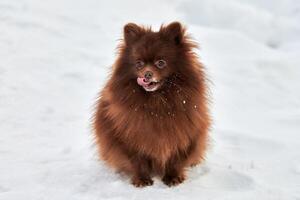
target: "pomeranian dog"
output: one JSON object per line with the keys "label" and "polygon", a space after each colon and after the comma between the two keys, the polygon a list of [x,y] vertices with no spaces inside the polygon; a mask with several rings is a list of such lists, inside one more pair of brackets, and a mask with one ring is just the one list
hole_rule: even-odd
{"label": "pomeranian dog", "polygon": [[204,157],[208,139],[208,133],[210,126],[210,119],[207,94],[207,83],[203,65],[198,61],[198,57],[193,51],[197,46],[186,34],[185,28],[178,22],[174,22],[166,26],[162,26],[158,32],[153,31],[149,28],[139,26],[131,22],[124,26],[124,40],[120,43],[118,57],[113,66],[111,77],[102,91],[98,100],[93,123],[95,131],[95,136],[101,158],[111,167],[130,176],[132,184],[137,187],[149,186],[153,184],[152,176],[159,176],[166,185],[173,186],[181,183],[186,179],[185,169],[201,162]]}

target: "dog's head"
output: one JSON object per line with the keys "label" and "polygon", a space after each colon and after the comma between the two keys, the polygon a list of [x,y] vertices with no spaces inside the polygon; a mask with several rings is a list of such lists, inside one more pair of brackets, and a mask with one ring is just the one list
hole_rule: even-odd
{"label": "dog's head", "polygon": [[184,48],[183,42],[184,38],[185,30],[179,22],[174,22],[166,26],[162,26],[158,32],[151,31],[151,28],[145,28],[132,23],[125,25],[124,30],[124,51],[122,56],[126,64],[126,73],[131,73],[131,78],[136,80],[136,83],[146,91],[155,91],[161,88],[164,84],[166,80],[178,70],[178,66],[182,61],[184,52],[183,48]]}

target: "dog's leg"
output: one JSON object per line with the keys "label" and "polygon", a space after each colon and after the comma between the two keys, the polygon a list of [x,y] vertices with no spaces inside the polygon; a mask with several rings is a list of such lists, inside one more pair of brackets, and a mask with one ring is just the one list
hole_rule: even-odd
{"label": "dog's leg", "polygon": [[173,186],[177,185],[181,183],[185,180],[186,176],[185,173],[185,169],[187,166],[187,162],[192,154],[193,154],[196,148],[196,143],[192,141],[189,146],[185,151],[180,151],[176,154],[172,156],[166,164],[164,174],[162,180],[165,184],[169,186]]}
{"label": "dog's leg", "polygon": [[136,157],[131,160],[132,163],[135,171],[131,181],[134,186],[139,187],[149,186],[153,184],[153,181],[151,177],[151,160],[144,157]]}
{"label": "dog's leg", "polygon": [[165,171],[162,180],[165,184],[169,186],[173,186],[177,185],[181,183],[185,180],[185,175],[183,163],[181,159],[177,156],[173,158],[166,164],[165,169]]}

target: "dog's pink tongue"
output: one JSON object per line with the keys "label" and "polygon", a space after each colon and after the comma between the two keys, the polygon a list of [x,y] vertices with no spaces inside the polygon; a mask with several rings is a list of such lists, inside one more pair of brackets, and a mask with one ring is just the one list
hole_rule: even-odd
{"label": "dog's pink tongue", "polygon": [[147,82],[145,78],[138,77],[137,79],[137,83],[142,86],[147,86],[151,83],[149,82]]}

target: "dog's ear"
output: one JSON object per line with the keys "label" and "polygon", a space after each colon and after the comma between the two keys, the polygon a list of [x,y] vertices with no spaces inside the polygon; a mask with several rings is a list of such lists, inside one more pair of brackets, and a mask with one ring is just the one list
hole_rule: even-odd
{"label": "dog's ear", "polygon": [[129,44],[135,41],[140,38],[143,34],[144,33],[144,29],[133,23],[129,23],[124,26],[124,39],[126,44]]}
{"label": "dog's ear", "polygon": [[164,34],[164,36],[171,40],[175,42],[175,44],[180,44],[182,41],[184,36],[185,30],[182,26],[180,22],[173,22],[171,23],[165,27],[162,27],[160,31]]}

